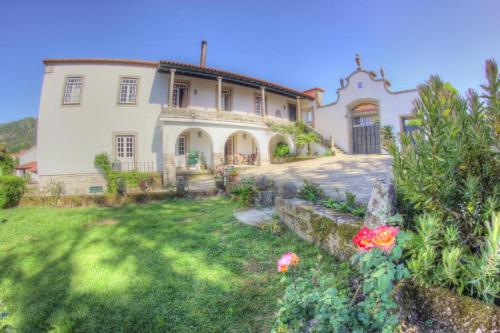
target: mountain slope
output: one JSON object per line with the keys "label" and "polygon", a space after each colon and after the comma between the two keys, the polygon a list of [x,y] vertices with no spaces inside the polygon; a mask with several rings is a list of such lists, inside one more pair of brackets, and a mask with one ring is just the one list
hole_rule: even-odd
{"label": "mountain slope", "polygon": [[36,137],[37,119],[32,117],[29,117],[16,121],[8,123],[0,124],[0,143],[6,144],[7,150],[11,152],[15,152],[32,147],[36,144]]}

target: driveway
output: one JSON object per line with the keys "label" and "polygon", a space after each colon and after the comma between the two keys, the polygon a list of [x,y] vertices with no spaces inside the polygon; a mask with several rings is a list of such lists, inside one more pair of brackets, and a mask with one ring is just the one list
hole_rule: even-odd
{"label": "driveway", "polygon": [[312,160],[303,161],[284,164],[272,164],[267,166],[251,168],[245,168],[240,170],[241,176],[256,176],[265,175],[277,181],[293,181],[297,186],[301,186],[305,178],[320,184],[324,189],[327,195],[337,198],[345,199],[345,191],[347,190],[355,194],[359,203],[367,203],[369,199],[374,181],[378,178],[383,177],[391,177],[391,166],[390,157],[386,155],[355,155],[340,154],[330,157],[322,157]]}

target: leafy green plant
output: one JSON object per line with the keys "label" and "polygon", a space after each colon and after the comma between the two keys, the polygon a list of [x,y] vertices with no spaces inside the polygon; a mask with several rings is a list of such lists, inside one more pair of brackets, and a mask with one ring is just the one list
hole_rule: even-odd
{"label": "leafy green plant", "polygon": [[308,129],[307,125],[303,122],[295,122],[294,124],[288,125],[272,123],[269,125],[274,132],[277,132],[282,134],[291,136],[291,137],[295,144],[297,152],[301,153],[303,147],[306,146],[307,148],[307,154],[311,156],[311,144],[317,142],[321,142],[321,139],[318,134]]}
{"label": "leafy green plant", "polygon": [[334,199],[330,197],[321,202],[321,205],[327,208],[335,210],[341,212],[345,213],[349,213],[360,217],[364,216],[366,209],[366,205],[356,204],[356,196],[353,192],[346,191],[346,200],[345,202]]}
{"label": "leafy green plant", "polygon": [[8,208],[17,206],[20,200],[26,189],[26,183],[24,179],[20,177],[8,175],[6,176],[0,176],[0,209]]}
{"label": "leafy green plant", "polygon": [[247,178],[243,178],[238,185],[231,190],[232,195],[234,200],[238,202],[244,206],[248,207],[252,205],[254,197],[257,192],[255,185],[255,180],[252,176]]}
{"label": "leafy green plant", "polygon": [[322,200],[325,196],[324,190],[322,189],[320,185],[312,181],[310,181],[306,179],[303,184],[298,193],[298,196],[303,199],[315,203],[317,203]]}
{"label": "leafy green plant", "polygon": [[382,145],[385,149],[387,147],[394,142],[395,142],[395,137],[392,125],[386,125],[381,128],[381,137]]}
{"label": "leafy green plant", "polygon": [[289,152],[289,148],[288,144],[280,142],[280,143],[277,144],[273,151],[273,155],[274,157],[278,157],[280,158],[288,156]]}
{"label": "leafy green plant", "polygon": [[0,143],[0,176],[5,175],[12,175],[13,172],[15,167],[16,163],[7,150],[6,146]]}
{"label": "leafy green plant", "polygon": [[[318,263],[315,270],[308,272],[297,278],[296,283],[289,283],[282,300],[273,332],[384,332],[389,333],[397,331],[399,324],[397,309],[393,294],[394,287],[400,281],[411,276],[404,264],[402,248],[406,238],[405,233],[394,227],[383,226],[373,229],[363,228],[354,239],[355,243],[360,247],[361,251],[350,259],[352,264],[357,270],[358,274],[353,280],[348,277],[354,275],[347,263],[340,264],[335,275],[322,272]],[[350,281],[358,281],[355,286],[350,286]],[[283,271],[281,267],[281,258],[278,264],[279,271]]]}
{"label": "leafy green plant", "polygon": [[[400,211],[405,217],[405,226],[414,233],[408,249],[412,257],[407,264],[419,283],[443,286],[492,302],[492,293],[498,294],[498,285],[486,276],[481,280],[476,261],[490,251],[484,245],[491,236],[488,226],[490,217],[500,209],[500,143],[499,138],[500,110],[500,78],[496,63],[490,59],[486,63],[486,84],[482,86],[484,94],[480,96],[470,89],[464,99],[454,88],[437,77],[432,77],[426,84],[419,86],[419,98],[414,104],[414,122],[419,128],[410,135],[402,134],[399,139],[399,145],[395,142],[390,143],[387,148],[393,158],[393,170]],[[473,284],[469,282],[470,270],[476,271]],[[482,285],[478,290],[480,280],[491,285]],[[498,265],[495,273],[500,274]]]}

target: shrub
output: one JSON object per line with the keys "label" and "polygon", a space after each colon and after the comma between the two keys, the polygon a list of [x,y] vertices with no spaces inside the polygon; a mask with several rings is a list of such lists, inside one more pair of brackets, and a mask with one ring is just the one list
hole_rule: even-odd
{"label": "shrub", "polygon": [[281,142],[277,144],[273,151],[273,156],[276,157],[282,158],[288,156],[289,152],[289,146],[285,143],[281,143]]}
{"label": "shrub", "polygon": [[11,175],[14,171],[14,170],[16,163],[7,150],[5,145],[4,145],[0,143],[0,176],[5,175]]}
{"label": "shrub", "polygon": [[26,187],[26,183],[24,179],[20,177],[7,175],[9,176],[0,176],[0,208],[8,208],[17,206],[21,198],[25,191]]}
{"label": "shrub", "polygon": [[366,205],[358,205],[356,202],[356,196],[352,192],[346,191],[346,201],[344,202],[339,201],[332,198],[327,198],[321,203],[324,207],[332,209],[340,212],[352,214],[356,216],[363,217],[365,213],[366,209]]}
{"label": "shrub", "polygon": [[320,186],[320,185],[314,182],[308,180],[304,180],[304,184],[303,185],[300,189],[298,193],[298,196],[303,199],[314,203],[317,203],[325,197],[325,195],[324,191]]}
{"label": "shrub", "polygon": [[58,204],[60,199],[64,194],[64,183],[60,182],[56,182],[55,180],[51,179],[50,179],[48,183],[41,189],[41,193],[46,200],[49,205],[49,206],[54,207]]}
{"label": "shrub", "polygon": [[231,190],[231,194],[232,194],[234,199],[241,204],[247,207],[251,206],[256,193],[257,193],[257,189],[255,187],[255,179],[251,177],[247,178],[243,178],[238,186],[237,186]]}
{"label": "shrub", "polygon": [[[419,100],[414,102],[415,122],[420,128],[410,136],[401,134],[399,146],[394,142],[388,145],[388,150],[393,158],[393,170],[398,199],[398,206],[406,219],[405,224],[413,233],[409,248],[412,257],[408,265],[419,283],[445,286],[489,301],[493,300],[492,294],[499,295],[498,282],[486,278],[486,273],[476,272],[475,282],[470,282],[469,273],[477,267],[476,259],[488,256],[489,251],[484,245],[490,237],[498,239],[498,229],[488,229],[490,217],[500,208],[500,161],[499,157],[500,119],[500,76],[495,62],[491,60],[486,63],[487,83],[482,86],[484,93],[481,97],[471,89],[463,99],[451,85],[434,76],[425,84],[419,87]],[[497,260],[496,272],[498,275],[500,264]]]}
{"label": "shrub", "polygon": [[335,274],[323,272],[319,264],[316,269],[295,279],[295,267],[291,261],[289,266],[281,267],[287,263],[282,261],[283,257],[278,263],[278,270],[288,275],[292,280],[286,289],[282,300],[273,332],[396,332],[399,325],[397,306],[394,299],[394,288],[399,281],[409,277],[409,273],[402,260],[403,253],[402,248],[406,238],[405,233],[394,227],[382,226],[371,230],[365,227],[353,239],[361,251],[350,259],[358,274],[354,277],[348,264],[344,263],[336,267]]}

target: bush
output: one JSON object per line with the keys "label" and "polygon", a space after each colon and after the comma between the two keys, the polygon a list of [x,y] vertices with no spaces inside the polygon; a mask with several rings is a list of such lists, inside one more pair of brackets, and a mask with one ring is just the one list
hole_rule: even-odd
{"label": "bush", "polygon": [[289,155],[289,146],[285,143],[281,143],[281,142],[277,144],[273,151],[273,156],[276,157],[280,158],[285,157]]}
{"label": "bush", "polygon": [[50,180],[41,190],[43,196],[46,200],[49,205],[49,206],[54,207],[58,205],[60,199],[64,194],[64,183],[60,182],[57,182],[52,179],[50,179]]}
{"label": "bush", "polygon": [[314,203],[317,203],[325,197],[325,195],[324,191],[320,186],[320,185],[314,182],[308,180],[304,180],[304,184],[303,185],[300,189],[298,193],[298,196],[303,199]]}
{"label": "bush", "polygon": [[26,183],[24,179],[20,177],[14,176],[0,176],[0,209],[8,208],[17,206],[21,198],[25,191],[26,187]]}
{"label": "bush", "polygon": [[372,229],[362,228],[353,240],[358,246],[360,251],[350,259],[357,271],[355,275],[347,263],[336,266],[334,274],[322,271],[319,264],[315,270],[311,271],[296,279],[295,276],[297,264],[291,264],[283,269],[278,261],[279,270],[284,273],[293,280],[286,289],[284,297],[280,303],[280,307],[273,332],[383,332],[389,333],[398,331],[399,321],[396,303],[394,297],[394,287],[402,280],[409,277],[409,272],[404,264],[402,248],[407,236],[397,228],[385,226]]}
{"label": "bush", "polygon": [[365,215],[366,207],[365,205],[358,205],[356,202],[356,196],[352,192],[346,191],[346,201],[344,202],[339,201],[332,198],[327,198],[321,203],[324,207],[332,209],[341,212],[345,213],[349,213],[359,217],[363,217]]}
{"label": "bush", "polygon": [[231,194],[232,194],[234,199],[238,202],[244,206],[248,207],[252,206],[253,200],[258,190],[255,187],[255,179],[251,177],[247,178],[243,178],[238,186],[237,186],[231,190]]}
{"label": "bush", "polygon": [[[482,86],[485,93],[481,97],[471,89],[463,99],[452,86],[433,76],[426,84],[419,87],[419,100],[414,103],[415,122],[420,128],[410,136],[401,134],[399,147],[395,142],[388,144],[388,150],[393,158],[393,169],[399,207],[406,219],[405,226],[413,232],[409,248],[412,257],[409,263],[417,281],[423,284],[441,285],[491,302],[500,293],[498,281],[487,280],[478,270],[475,280],[467,277],[476,265],[474,258],[484,258],[486,249],[484,245],[490,237],[498,240],[500,230],[488,228],[491,217],[500,207],[500,146],[500,78],[495,62],[491,60],[486,63],[487,84]],[[493,256],[492,260],[498,276],[500,264],[500,258]],[[492,282],[488,285],[479,286],[478,280]]]}

